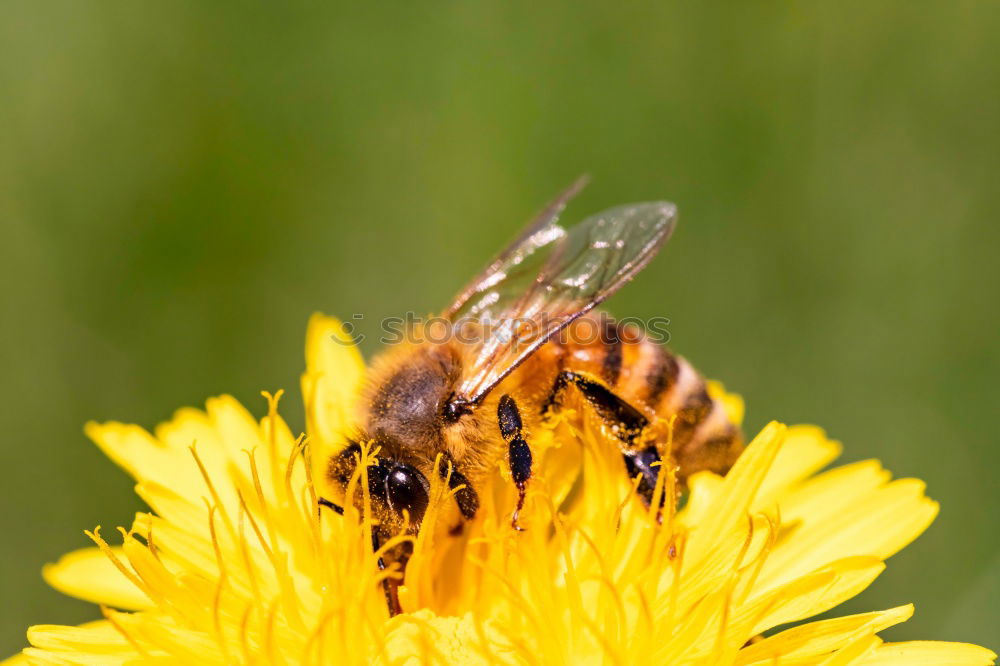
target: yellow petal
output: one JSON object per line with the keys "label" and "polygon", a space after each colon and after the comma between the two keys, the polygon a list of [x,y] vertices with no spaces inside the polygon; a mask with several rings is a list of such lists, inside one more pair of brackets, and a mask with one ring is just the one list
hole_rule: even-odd
{"label": "yellow petal", "polygon": [[[258,424],[237,401],[228,395],[207,400],[207,413],[190,407],[178,410],[173,419],[156,427],[156,437],[139,426],[111,422],[102,424],[91,422],[86,425],[85,432],[110,457],[139,482],[153,481],[172,489],[179,495],[197,500],[202,497],[213,499],[213,491],[223,505],[235,515],[238,505],[236,491],[238,483],[218,483],[210,490],[199,468],[199,460],[209,478],[223,481],[239,471],[246,454],[242,451],[261,444]],[[197,461],[192,452],[192,446],[197,454]]]}
{"label": "yellow petal", "polygon": [[890,480],[891,474],[876,460],[867,460],[838,467],[813,477],[799,487],[781,497],[782,513],[782,520],[792,522],[805,519],[821,522],[830,516],[838,514],[845,503],[863,494],[881,487]]}
{"label": "yellow petal", "polygon": [[688,546],[687,558],[693,568],[700,570],[700,575],[707,576],[714,574],[714,567],[722,565],[730,555],[719,545],[734,536],[742,542],[742,526],[746,525],[750,507],[770,467],[783,443],[786,430],[784,425],[772,422],[750,443],[722,482],[717,499],[702,517],[698,528],[693,530]]}
{"label": "yellow petal", "polygon": [[362,357],[351,337],[338,320],[316,313],[310,319],[307,331],[306,346],[306,369],[300,381],[306,410],[306,421],[314,464],[318,464],[342,444],[343,433],[349,424],[355,399],[364,377],[365,369]]}
{"label": "yellow petal", "polygon": [[777,455],[763,483],[755,501],[755,509],[761,510],[777,499],[791,487],[809,477],[835,459],[841,452],[840,444],[828,439],[821,428],[809,425],[795,425],[788,428],[783,445]]}
{"label": "yellow petal", "polygon": [[849,616],[813,622],[786,630],[747,647],[740,651],[736,666],[750,666],[754,664],[772,664],[776,661],[783,662],[828,654],[841,647],[847,640],[861,632],[874,633],[907,620],[913,613],[912,604],[883,611]]}
{"label": "yellow petal", "polygon": [[[855,596],[870,585],[885,568],[885,564],[874,557],[853,557],[835,562],[809,575],[752,599],[756,603],[765,602],[764,610],[752,631],[756,634],[775,626],[808,618],[826,611]],[[825,576],[827,580],[823,584],[810,587],[802,587],[801,582],[810,580],[823,581]],[[759,613],[752,604],[740,613]],[[768,595],[775,595],[773,601],[768,602]],[[774,594],[783,590],[784,594]]]}
{"label": "yellow petal", "polygon": [[98,652],[93,653],[80,650],[68,651],[60,653],[34,648],[26,648],[23,653],[27,659],[27,663],[33,666],[118,666],[133,665],[137,663],[135,653],[111,654]]}
{"label": "yellow petal", "polygon": [[729,420],[738,425],[742,424],[745,411],[745,404],[743,398],[738,394],[727,392],[722,382],[711,380],[707,382],[707,389],[710,396],[715,400],[721,401],[724,409]]}
{"label": "yellow petal", "polygon": [[136,480],[156,479],[175,488],[179,486],[181,490],[193,489],[189,467],[193,461],[187,452],[188,461],[182,460],[182,452],[170,448],[139,426],[111,422],[100,424],[91,422],[85,425],[85,432],[102,450],[106,455],[121,466]]}
{"label": "yellow petal", "polygon": [[869,655],[874,653],[875,649],[881,644],[881,640],[877,636],[867,633],[863,633],[833,654],[819,662],[820,666],[851,666],[857,664],[863,659]]}
{"label": "yellow petal", "polygon": [[[64,594],[95,603],[122,609],[137,610],[149,608],[153,605],[149,598],[121,573],[103,552],[95,547],[76,550],[61,557],[56,563],[48,564],[43,568],[42,574],[47,583]],[[124,555],[121,548],[112,548],[119,559],[124,560]]]}
{"label": "yellow petal", "polygon": [[470,613],[459,617],[440,617],[426,610],[399,616],[390,621],[384,654],[387,663],[410,666],[417,666],[430,663],[480,665],[521,663],[515,656],[514,650],[504,644],[503,639],[489,627],[476,627],[476,622]]}
{"label": "yellow petal", "polygon": [[993,651],[974,645],[963,643],[924,641],[914,641],[899,643],[887,643],[879,646],[871,653],[856,663],[868,666],[986,666],[994,663],[997,656]]}
{"label": "yellow petal", "polygon": [[36,646],[53,649],[74,648],[79,645],[79,640],[84,639],[89,645],[105,647],[111,650],[117,650],[127,644],[125,638],[107,620],[99,620],[78,626],[48,625],[37,625],[30,627],[28,631],[31,642]]}
{"label": "yellow petal", "polygon": [[[911,479],[902,479],[867,492],[857,489],[845,482],[829,499],[836,509],[835,513],[820,519],[811,514],[794,530],[794,537],[781,541],[770,555],[761,577],[766,580],[782,580],[811,571],[833,560],[851,556],[872,556],[885,559],[915,539],[932,522],[938,511],[938,505],[924,495],[924,483]],[[781,504],[784,519],[784,503]]]}
{"label": "yellow petal", "polygon": [[678,515],[678,519],[684,524],[692,527],[705,522],[707,512],[719,501],[719,496],[723,489],[723,477],[712,472],[703,471],[694,474],[688,479],[689,499],[683,510]]}

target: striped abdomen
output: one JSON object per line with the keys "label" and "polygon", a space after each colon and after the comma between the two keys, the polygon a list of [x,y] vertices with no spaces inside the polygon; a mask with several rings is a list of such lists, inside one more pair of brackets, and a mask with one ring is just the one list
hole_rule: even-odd
{"label": "striped abdomen", "polygon": [[[595,315],[578,322],[559,345],[563,352],[560,359],[561,369],[588,374],[599,379],[618,396],[649,416],[667,420],[676,415],[672,437],[672,455],[680,469],[679,476],[682,481],[695,472],[706,469],[719,473],[727,472],[742,449],[742,436],[737,426],[730,421],[721,402],[710,398],[705,380],[685,359],[674,355],[664,346],[645,338],[641,330],[633,325],[614,322],[605,315]],[[657,442],[664,450],[667,442]]]}

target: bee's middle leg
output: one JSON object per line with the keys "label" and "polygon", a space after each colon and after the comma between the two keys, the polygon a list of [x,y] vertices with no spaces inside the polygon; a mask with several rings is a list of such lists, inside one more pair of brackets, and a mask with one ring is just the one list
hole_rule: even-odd
{"label": "bee's middle leg", "polygon": [[647,507],[651,504],[659,473],[661,458],[658,448],[653,442],[643,447],[645,429],[651,424],[643,413],[616,394],[601,382],[584,374],[566,370],[557,376],[551,393],[543,409],[547,410],[558,405],[562,393],[570,386],[574,386],[622,444],[622,452],[627,471],[630,477],[640,476],[637,492]]}
{"label": "bee's middle leg", "polygon": [[523,529],[518,525],[519,514],[523,507],[525,499],[527,483],[531,476],[533,459],[531,450],[523,436],[523,427],[519,409],[513,398],[505,393],[500,399],[498,409],[498,423],[501,435],[508,445],[508,457],[512,478],[518,490],[518,502],[512,517],[512,527],[517,530]]}

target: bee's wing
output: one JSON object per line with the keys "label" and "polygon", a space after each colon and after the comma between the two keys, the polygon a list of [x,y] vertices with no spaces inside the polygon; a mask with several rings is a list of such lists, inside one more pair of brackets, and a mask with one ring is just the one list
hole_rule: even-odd
{"label": "bee's wing", "polygon": [[[559,216],[565,208],[568,202],[586,186],[589,181],[588,175],[583,175],[548,204],[520,233],[517,238],[513,241],[491,261],[481,273],[475,277],[457,297],[445,312],[444,316],[453,318],[456,313],[463,312],[466,317],[470,315],[476,303],[469,303],[470,299],[477,301],[495,285],[497,280],[503,280],[506,275],[498,275],[518,263],[529,254],[552,242],[553,234],[557,235],[562,231],[556,224]],[[558,228],[558,232],[549,231]]]}
{"label": "bee's wing", "polygon": [[[669,238],[676,222],[676,207],[667,201],[620,206],[590,217],[567,230],[555,223],[554,216],[532,225],[488,267],[487,271],[463,292],[445,315],[461,327],[470,319],[479,335],[475,360],[464,367],[454,400],[475,404],[539,347],[570,323],[606,299],[643,268]],[[562,198],[556,202],[560,211],[564,202]]]}

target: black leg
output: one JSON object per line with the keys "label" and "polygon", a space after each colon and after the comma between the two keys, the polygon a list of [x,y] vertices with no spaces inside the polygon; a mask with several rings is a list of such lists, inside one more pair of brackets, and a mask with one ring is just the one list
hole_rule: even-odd
{"label": "black leg", "polygon": [[532,455],[531,450],[523,436],[523,426],[519,410],[515,401],[508,395],[503,395],[500,400],[498,408],[498,424],[502,436],[508,444],[508,457],[513,480],[518,490],[518,502],[512,517],[512,527],[518,531],[522,529],[518,524],[519,514],[523,507],[525,499],[527,483],[531,476],[532,464]]}
{"label": "black leg", "polygon": [[628,447],[633,446],[637,438],[648,425],[649,421],[641,412],[618,396],[598,380],[573,371],[563,371],[557,376],[552,391],[544,407],[545,411],[553,407],[557,407],[563,391],[570,385],[575,386],[617,437]]}
{"label": "black leg", "polygon": [[[398,598],[398,588],[399,582],[394,579],[385,578],[381,581],[388,610],[391,617],[400,614],[402,611]],[[373,553],[377,553],[380,547],[380,541],[378,527],[373,527],[371,536]],[[377,560],[377,564],[380,571],[384,571],[386,568],[385,560],[381,556]]]}
{"label": "black leg", "polygon": [[339,515],[344,515],[344,508],[324,498],[320,497],[318,500],[321,514],[321,508],[324,507],[330,509]]}
{"label": "black leg", "polygon": [[[404,611],[399,604],[399,596],[396,591],[399,586],[399,582],[394,579],[382,578],[382,591],[385,595],[385,604],[389,611],[389,616],[398,615]],[[324,497],[319,497],[319,509],[322,513],[324,506],[340,516],[344,515],[344,507],[334,503]],[[378,527],[372,526],[372,552],[377,553],[378,549],[382,547],[379,537]],[[385,571],[385,560],[380,557],[377,561],[379,571]]]}
{"label": "black leg", "polygon": [[629,477],[641,476],[637,491],[647,508],[651,504],[659,473],[661,458],[655,443],[640,449],[636,445],[639,437],[649,424],[649,419],[637,409],[614,393],[598,380],[570,371],[564,371],[558,375],[544,410],[558,406],[563,391],[571,385],[576,387],[602,420],[623,444],[623,457]]}
{"label": "black leg", "polygon": [[478,495],[465,476],[458,471],[450,457],[445,453],[438,473],[442,479],[449,478],[449,488],[453,489],[464,486],[455,492],[456,501],[462,515],[467,520],[471,520],[478,510],[479,504]]}
{"label": "black leg", "polygon": [[624,452],[623,456],[628,473],[631,478],[641,476],[636,490],[647,507],[651,505],[659,474],[661,458],[655,445],[651,445],[639,451]]}
{"label": "black leg", "polygon": [[[381,582],[389,614],[393,616],[400,614],[402,610],[398,598],[398,587],[399,583],[396,579],[385,578]],[[344,508],[324,498],[320,497],[318,501],[320,512],[323,507],[330,509],[339,515],[343,515]],[[371,534],[371,545],[373,553],[377,553],[382,544],[378,526],[373,526]],[[387,566],[383,557],[377,557],[377,565],[380,571],[384,571]]]}

